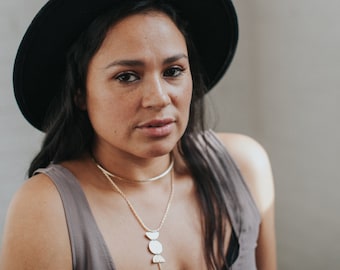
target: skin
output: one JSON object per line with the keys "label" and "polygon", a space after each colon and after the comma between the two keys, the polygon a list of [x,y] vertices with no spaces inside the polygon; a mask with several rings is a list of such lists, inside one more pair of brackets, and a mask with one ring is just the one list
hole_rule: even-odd
{"label": "skin", "polygon": [[[152,12],[127,17],[113,27],[89,66],[86,96],[78,103],[82,109],[87,110],[96,135],[93,146],[93,155],[107,169],[126,178],[143,179],[154,176],[165,170],[169,163],[169,154],[172,150],[175,160],[175,169],[172,176],[175,186],[175,193],[169,213],[160,234],[160,240],[165,248],[163,255],[167,261],[163,269],[206,269],[203,258],[202,231],[199,222],[199,209],[192,178],[178,152],[176,146],[185,129],[188,119],[191,96],[192,82],[185,41],[180,32],[168,17],[161,13]],[[3,242],[0,269],[47,270],[72,269],[71,253],[63,207],[58,193],[54,185],[47,176],[40,174],[28,180],[16,194],[9,208]],[[117,269],[157,269],[157,266],[150,264],[150,256],[146,249],[147,242],[143,236],[144,232],[121,197],[98,170],[89,156],[85,155],[79,159],[62,163],[78,178],[85,193],[97,223],[114,260]],[[276,270],[274,226],[274,192],[272,175],[268,158],[263,148],[250,138],[236,134],[217,134],[232,155],[247,183],[261,214],[262,219],[258,246],[256,251],[258,270]],[[119,182],[119,186],[129,199],[144,222],[152,228],[156,228],[161,220],[170,190],[170,174],[163,179],[149,184],[135,184]],[[226,240],[228,244],[230,234]]]}
{"label": "skin", "polygon": [[[133,16],[134,20],[124,20],[120,22],[111,30],[98,52],[90,63],[87,80],[87,94],[84,106],[87,111],[92,124],[96,132],[93,150],[95,157],[106,167],[120,175],[134,179],[140,179],[140,173],[130,169],[136,166],[142,166],[142,171],[145,172],[145,167],[149,162],[151,172],[163,164],[169,157],[168,153],[173,149],[184,132],[188,121],[192,90],[192,81],[185,39],[173,23],[166,17],[153,14]],[[150,170],[147,175],[141,178],[149,177]]]}

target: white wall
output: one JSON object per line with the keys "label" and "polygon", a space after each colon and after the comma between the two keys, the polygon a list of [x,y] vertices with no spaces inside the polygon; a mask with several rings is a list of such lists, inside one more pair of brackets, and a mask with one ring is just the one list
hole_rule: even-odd
{"label": "white wall", "polygon": [[41,139],[41,134],[30,126],[24,119],[18,109],[15,101],[12,86],[12,74],[13,64],[17,48],[24,32],[33,15],[45,1],[41,0],[27,1],[29,0],[2,0],[0,3],[0,128],[1,132],[0,147],[0,229],[1,233],[2,231],[5,215],[10,199],[15,191],[20,185],[24,181],[27,168],[33,154],[38,150]]}
{"label": "white wall", "polygon": [[326,269],[333,270],[340,269],[340,157],[340,28],[340,2],[333,0],[324,1],[306,0],[269,1],[255,0],[251,1],[235,1],[240,16],[240,46],[231,70],[211,95],[219,115],[218,129],[246,133],[254,137],[264,145],[270,155],[276,183],[277,228],[279,265],[281,270],[297,269],[302,270]]}
{"label": "white wall", "polygon": [[[316,269],[335,270],[340,268],[340,194],[340,172],[339,168],[340,136],[339,118],[340,114],[340,2],[335,0],[322,1],[310,0],[265,1],[261,0],[244,1],[234,0],[239,14],[240,26],[240,42],[236,57],[231,68],[224,79],[211,94],[209,104],[216,108],[218,117],[217,129],[221,130],[245,133],[257,139],[267,150],[271,158],[276,184],[277,227],[279,266],[281,270],[312,270]],[[20,39],[32,17],[45,0],[2,0],[0,4],[0,92],[0,123],[1,129],[0,152],[1,157],[0,168],[0,230],[2,230],[5,213],[10,199],[14,192],[23,181],[29,161],[40,145],[41,135],[27,124],[17,109],[12,92],[11,74],[13,61]]]}

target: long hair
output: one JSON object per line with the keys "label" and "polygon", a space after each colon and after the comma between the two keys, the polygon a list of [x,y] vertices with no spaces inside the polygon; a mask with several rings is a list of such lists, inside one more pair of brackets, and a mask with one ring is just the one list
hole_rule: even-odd
{"label": "long hair", "polygon": [[35,170],[48,166],[51,162],[56,163],[77,158],[91,149],[94,133],[87,114],[76,105],[75,97],[85,96],[87,71],[90,60],[98,50],[104,40],[109,29],[120,20],[129,15],[156,10],[163,12],[171,18],[186,39],[193,82],[192,100],[188,124],[185,132],[180,141],[181,153],[192,172],[200,172],[199,176],[193,173],[196,188],[201,207],[203,223],[205,255],[205,259],[209,269],[220,269],[227,266],[224,242],[225,236],[226,221],[228,216],[227,209],[222,202],[222,196],[218,182],[214,177],[209,168],[201,169],[199,155],[193,155],[187,150],[195,147],[190,135],[204,130],[204,103],[203,96],[206,90],[197,54],[193,42],[185,29],[186,25],[172,7],[161,1],[149,0],[134,1],[124,0],[121,5],[95,19],[72,46],[69,50],[66,59],[64,79],[60,85],[60,92],[51,105],[44,124],[46,134],[40,151],[33,160],[27,175],[32,176]]}

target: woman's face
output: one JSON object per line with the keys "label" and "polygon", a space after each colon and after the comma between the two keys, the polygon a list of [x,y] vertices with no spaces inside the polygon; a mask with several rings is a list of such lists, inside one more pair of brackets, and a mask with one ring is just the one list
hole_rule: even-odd
{"label": "woman's face", "polygon": [[192,81],[185,38],[168,16],[160,12],[149,12],[144,14],[132,15],[120,21],[111,28],[98,52],[94,56],[90,62],[87,77],[86,108],[95,133],[94,151],[109,151],[110,155],[134,156],[139,158],[154,157],[166,154],[173,149],[184,132],[188,122],[192,90]]}

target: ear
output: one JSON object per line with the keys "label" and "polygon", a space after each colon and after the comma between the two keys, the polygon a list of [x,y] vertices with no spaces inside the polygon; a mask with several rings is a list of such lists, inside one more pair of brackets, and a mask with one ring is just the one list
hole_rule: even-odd
{"label": "ear", "polygon": [[78,89],[76,95],[74,97],[74,101],[76,105],[80,110],[84,110],[85,111],[87,109],[86,98],[85,94],[82,93],[80,89]]}

